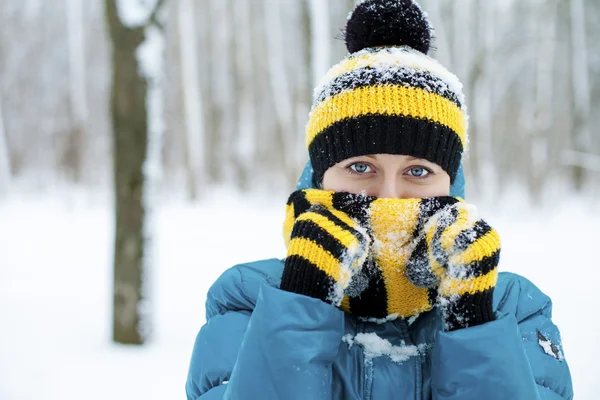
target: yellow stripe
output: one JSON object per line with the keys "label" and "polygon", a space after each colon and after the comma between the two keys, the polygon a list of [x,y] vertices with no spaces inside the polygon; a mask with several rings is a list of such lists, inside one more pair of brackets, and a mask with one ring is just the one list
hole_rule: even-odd
{"label": "yellow stripe", "polygon": [[339,219],[345,223],[349,226],[355,228],[358,224],[344,212],[338,210],[333,207],[333,195],[336,193],[332,191],[326,191],[315,189],[309,189],[305,191],[307,201],[311,204],[319,204],[323,206],[327,209]]}
{"label": "yellow stripe", "polygon": [[345,287],[349,277],[348,272],[341,269],[340,266],[341,263],[330,253],[314,242],[304,238],[294,238],[290,241],[290,245],[287,256],[299,256],[305,259],[311,263]]}
{"label": "yellow stripe", "polygon": [[333,209],[333,204],[332,197],[334,192],[315,189],[306,189],[305,192],[305,197],[308,202],[313,205],[315,204],[319,204],[330,210]]}
{"label": "yellow stripe", "polygon": [[385,283],[388,309],[387,314],[397,314],[402,317],[408,317],[431,309],[427,289],[417,287],[411,284],[406,277],[406,263],[410,256],[407,249],[408,245],[413,239],[412,234],[417,223],[420,199],[405,199],[400,202],[396,199],[377,199],[370,205],[370,224],[374,238],[372,243],[375,260],[381,271]]}
{"label": "yellow stripe", "polygon": [[446,272],[444,268],[431,253],[431,251],[429,251],[428,257],[432,273],[437,277],[441,279]]}
{"label": "yellow stripe", "polygon": [[317,213],[310,212],[302,214],[298,217],[297,221],[310,221],[321,227],[323,229],[336,239],[347,249],[352,249],[359,245],[358,240],[352,233],[340,227],[327,218]]}
{"label": "yellow stripe", "polygon": [[328,82],[345,73],[354,70],[359,62],[364,63],[364,67],[370,66],[374,64],[379,61],[371,54],[367,54],[362,56],[354,57],[350,57],[337,64],[331,68],[323,79],[323,80]]}
{"label": "yellow stripe", "polygon": [[[312,205],[319,204],[329,210],[333,215],[352,228],[356,228],[358,225],[354,220],[345,213],[333,208],[333,196],[335,192],[315,189],[305,189],[305,199]],[[313,221],[329,232],[347,247],[353,244],[357,245],[358,241],[355,236],[349,233],[347,235],[336,225],[332,223],[330,225],[324,224],[320,224],[316,221]],[[284,240],[286,247],[289,247],[290,236],[295,222],[294,215],[294,204],[286,204],[286,211],[283,230],[284,232]],[[313,218],[309,218],[303,213],[298,219],[305,219],[313,220]],[[340,232],[338,236],[333,235],[336,232]],[[331,229],[334,225],[335,229]],[[353,237],[350,240],[349,236]],[[354,243],[351,242],[353,238]]]}
{"label": "yellow stripe", "polygon": [[349,226],[355,228],[359,225],[345,213],[336,209],[331,209],[332,214],[345,223]]}
{"label": "yellow stripe", "polygon": [[351,312],[350,307],[350,300],[349,296],[345,295],[342,300],[340,306],[341,309],[346,312],[349,313]]}
{"label": "yellow stripe", "polygon": [[473,262],[482,260],[483,258],[492,256],[500,247],[500,239],[498,233],[492,229],[473,243],[463,252],[451,258],[450,263],[457,265],[467,265]]}
{"label": "yellow stripe", "polygon": [[370,115],[404,116],[429,120],[446,126],[456,133],[465,147],[466,122],[461,109],[451,102],[443,97],[419,88],[384,85],[375,85],[350,90],[329,98],[317,105],[311,113],[307,129],[307,147],[317,135],[336,122],[349,118]]}
{"label": "yellow stripe", "polygon": [[493,270],[486,274],[481,276],[468,279],[449,279],[443,280],[439,288],[439,292],[442,296],[449,297],[456,295],[473,294],[484,291],[495,286],[497,281],[498,274],[496,267]]}
{"label": "yellow stripe", "polygon": [[283,225],[284,241],[286,248],[288,247],[294,222],[294,208],[293,204],[287,204],[286,207],[284,224]]}

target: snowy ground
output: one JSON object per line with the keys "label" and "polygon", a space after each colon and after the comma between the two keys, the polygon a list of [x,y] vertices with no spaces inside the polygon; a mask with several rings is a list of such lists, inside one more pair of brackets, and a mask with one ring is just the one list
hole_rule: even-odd
{"label": "snowy ground", "polygon": [[[207,289],[223,270],[238,262],[283,255],[281,228],[284,198],[239,200],[241,196],[226,195],[194,206],[177,204],[164,205],[158,213],[157,264],[153,273],[156,329],[152,344],[142,348],[120,346],[110,343],[111,299],[111,250],[113,225],[111,211],[106,201],[60,197],[39,199],[20,197],[0,203],[0,399],[5,400],[136,399],[184,399],[184,385],[191,348],[197,331],[204,321],[204,302]],[[566,357],[570,364],[578,400],[595,400],[599,393],[600,326],[598,285],[600,261],[595,257],[600,246],[600,212],[592,211],[588,202],[566,204],[554,211],[514,213],[514,207],[481,211],[499,231],[503,241],[502,269],[518,272],[531,279],[554,300],[556,321],[562,331]]]}

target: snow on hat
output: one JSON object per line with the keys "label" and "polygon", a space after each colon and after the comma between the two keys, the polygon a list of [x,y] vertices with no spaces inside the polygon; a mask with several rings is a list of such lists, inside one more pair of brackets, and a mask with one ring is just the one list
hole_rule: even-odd
{"label": "snow on hat", "polygon": [[427,56],[432,38],[432,28],[426,15],[414,0],[366,0],[359,4],[348,17],[345,33],[346,46],[350,54],[331,68],[314,91],[313,103],[306,129],[306,140],[310,158],[317,179],[321,179],[328,168],[345,159],[368,154],[391,154],[408,155],[425,159],[441,166],[450,176],[452,183],[456,176],[462,155],[467,146],[468,116],[461,84],[458,78],[433,58]]}

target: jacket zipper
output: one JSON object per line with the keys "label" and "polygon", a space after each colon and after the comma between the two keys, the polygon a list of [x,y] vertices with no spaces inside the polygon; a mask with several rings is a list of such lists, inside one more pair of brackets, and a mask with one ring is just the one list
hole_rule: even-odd
{"label": "jacket zipper", "polygon": [[[422,400],[422,372],[421,365],[424,361],[424,355],[420,355],[417,357],[411,357],[410,360],[413,364],[415,372],[415,400]],[[363,395],[363,399],[372,400],[372,388],[374,373],[374,365],[372,361],[364,362],[365,374],[365,385]],[[406,345],[413,345],[412,341],[408,333],[408,326],[406,321],[399,321],[400,325],[399,324],[402,338]],[[360,322],[357,326],[357,333],[364,333],[364,323]]]}
{"label": "jacket zipper", "polygon": [[[414,400],[422,400],[422,370],[421,366],[424,361],[424,357],[421,353],[416,357],[411,357],[409,362],[413,363],[415,374],[415,383]],[[402,339],[406,345],[415,345],[412,341],[408,332],[408,323],[404,320],[399,320],[400,327],[402,334]]]}
{"label": "jacket zipper", "polygon": [[[363,362],[364,368],[364,373],[365,381],[362,398],[366,400],[371,400],[372,398],[373,370],[373,364],[372,360],[367,362],[366,357]],[[361,321],[357,324],[356,334],[365,332],[365,323]]]}

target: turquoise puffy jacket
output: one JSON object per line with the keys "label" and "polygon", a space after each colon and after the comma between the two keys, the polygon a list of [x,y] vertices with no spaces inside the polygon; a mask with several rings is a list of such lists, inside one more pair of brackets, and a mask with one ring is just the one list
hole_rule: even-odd
{"label": "turquoise puffy jacket", "polygon": [[[238,399],[290,400],[329,399],[502,400],[573,399],[573,392],[569,368],[563,356],[559,332],[551,320],[551,300],[525,278],[509,273],[500,273],[493,297],[497,320],[482,325],[450,332],[442,332],[440,315],[434,310],[409,321],[401,319],[380,323],[364,321],[319,300],[278,289],[283,268],[282,260],[272,259],[236,266],[226,271],[209,290],[206,305],[207,322],[200,330],[194,346],[186,387],[187,400]],[[374,337],[378,343],[388,343],[384,351],[374,351],[370,345]],[[462,178],[457,181],[462,191]]]}

